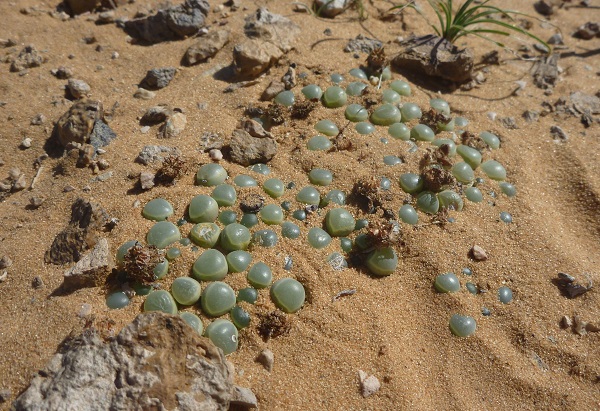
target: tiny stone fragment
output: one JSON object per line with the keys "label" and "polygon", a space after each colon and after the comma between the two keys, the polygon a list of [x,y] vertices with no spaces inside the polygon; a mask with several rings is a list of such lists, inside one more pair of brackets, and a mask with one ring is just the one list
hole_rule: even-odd
{"label": "tiny stone fragment", "polygon": [[562,328],[564,329],[571,328],[573,323],[570,317],[568,316],[563,316],[560,323]]}
{"label": "tiny stone fragment", "polygon": [[361,395],[366,398],[379,391],[381,385],[378,379],[374,375],[369,376],[365,371],[359,370],[358,372],[360,384]]}
{"label": "tiny stone fragment", "polygon": [[35,209],[39,208],[43,203],[45,201],[45,197],[41,196],[35,196],[30,198],[30,207],[34,208]]}
{"label": "tiny stone fragment", "polygon": [[27,137],[23,139],[20,146],[25,149],[30,148],[32,144],[32,139],[28,137]]}
{"label": "tiny stone fragment", "polygon": [[554,140],[567,141],[569,138],[565,131],[560,127],[555,125],[550,127],[550,133],[551,135]]}
{"label": "tiny stone fragment", "polygon": [[25,189],[27,186],[27,181],[25,175],[26,174],[20,174],[16,180],[14,182],[12,187],[13,191],[19,191]]}
{"label": "tiny stone fragment", "polygon": [[488,259],[487,253],[486,252],[483,248],[477,245],[475,245],[471,248],[470,253],[472,257],[475,261],[484,261]]}
{"label": "tiny stone fragment", "polygon": [[219,161],[223,159],[223,155],[221,151],[222,150],[215,149],[211,149],[209,152],[209,154],[210,158],[214,161]]}
{"label": "tiny stone fragment", "polygon": [[52,69],[50,73],[59,79],[67,79],[71,78],[74,74],[73,69],[68,67],[62,66],[61,66],[56,69]]}
{"label": "tiny stone fragment", "polygon": [[39,113],[31,119],[30,124],[33,125],[41,125],[45,123],[46,119],[46,118],[43,114]]}
{"label": "tiny stone fragment", "polygon": [[265,349],[257,356],[256,361],[261,364],[262,364],[265,369],[269,372],[271,372],[273,368],[274,360],[274,355],[272,351],[268,349]]}
{"label": "tiny stone fragment", "polygon": [[5,255],[1,258],[0,259],[0,269],[3,269],[8,268],[13,264],[12,260],[9,256]]}
{"label": "tiny stone fragment", "polygon": [[64,286],[69,289],[76,289],[86,287],[94,287],[103,284],[110,273],[113,266],[111,253],[110,253],[108,241],[104,238],[100,238],[92,250],[84,255],[73,267],[64,272]]}
{"label": "tiny stone fragment", "polygon": [[32,281],[32,287],[35,289],[39,289],[43,287],[44,283],[41,277],[39,276],[35,276]]}
{"label": "tiny stone fragment", "polygon": [[589,40],[595,37],[600,37],[600,24],[595,22],[588,22],[578,28],[575,34],[575,37],[580,38],[585,40]]}
{"label": "tiny stone fragment", "polygon": [[530,110],[526,110],[522,115],[526,122],[530,123],[533,122],[537,122],[539,119],[540,114],[536,111]]}

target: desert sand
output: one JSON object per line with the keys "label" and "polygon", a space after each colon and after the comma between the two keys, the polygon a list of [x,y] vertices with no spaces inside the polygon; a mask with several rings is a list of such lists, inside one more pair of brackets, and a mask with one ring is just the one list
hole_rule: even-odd
{"label": "desert sand", "polygon": [[[597,122],[585,128],[578,117],[551,113],[529,123],[521,116],[525,110],[543,112],[544,106],[577,91],[595,96],[600,89],[600,39],[582,40],[571,35],[583,23],[600,19],[597,2],[590,7],[559,8],[549,19],[565,36],[560,78],[550,96],[532,83],[533,62],[517,59],[513,53],[499,48],[500,64],[487,66],[484,82],[471,90],[447,90],[421,79],[408,100],[428,109],[430,97],[447,99],[454,114],[467,118],[471,132],[490,131],[501,137],[501,148],[485,156],[501,162],[519,193],[511,199],[500,193],[496,182],[486,179],[482,203],[465,202],[463,212],[450,211],[453,223],[427,224],[432,218],[421,212],[418,228],[401,223],[403,246],[397,246],[400,263],[393,275],[377,278],[360,266],[337,271],[323,261],[340,248],[338,239],[322,250],[312,250],[306,241],[307,228],[320,224],[326,210],[310,215],[298,240],[281,239],[277,247],[252,249],[254,260],[271,263],[275,279],[290,275],[305,284],[308,299],[301,311],[288,315],[291,327],[288,333],[264,342],[254,323],[240,333],[240,348],[228,358],[236,366],[235,384],[253,389],[262,410],[563,410],[600,409],[600,332],[581,335],[561,326],[561,317],[577,315],[586,322],[600,323],[600,298],[596,288],[573,299],[566,298],[552,281],[560,271],[598,283],[600,224],[600,134]],[[115,322],[109,332],[116,333],[142,311],[143,297],[135,297],[124,310],[108,310],[103,287],[83,288],[69,294],[54,296],[69,265],[45,264],[44,255],[58,232],[69,222],[71,203],[81,197],[98,203],[119,222],[107,236],[113,254],[124,241],[144,238],[151,224],[133,204],[161,197],[173,203],[175,220],[183,216],[192,196],[211,193],[211,188],[194,185],[195,170],[211,158],[199,149],[199,138],[205,131],[221,133],[227,141],[247,106],[256,104],[267,85],[284,74],[291,62],[323,89],[331,84],[330,73],[342,73],[349,83],[349,70],[364,63],[367,54],[344,53],[345,43],[360,34],[381,40],[389,57],[400,51],[396,38],[430,33],[430,27],[409,9],[402,20],[382,21],[378,11],[390,8],[392,1],[363,1],[369,19],[361,22],[353,8],[331,20],[296,11],[291,1],[242,1],[240,10],[211,10],[207,24],[232,30],[230,42],[210,61],[190,67],[181,66],[181,58],[195,38],[146,46],[129,43],[126,33],[114,24],[96,25],[89,14],[62,21],[48,13],[57,9],[60,1],[0,1],[0,39],[14,39],[18,44],[0,50],[0,102],[0,178],[7,178],[9,168],[18,167],[30,183],[37,170],[32,165],[52,133],[53,123],[73,104],[65,95],[66,80],[56,79],[49,71],[60,66],[72,67],[76,77],[89,83],[93,99],[102,101],[106,110],[119,103],[109,124],[118,137],[104,150],[113,177],[99,183],[89,168],[73,168],[63,175],[52,171],[61,159],[46,159],[34,188],[11,193],[0,204],[0,252],[13,260],[0,287],[0,388],[12,392],[5,409],[54,354],[62,340],[81,331],[86,321],[78,316],[83,304],[90,304],[96,323]],[[398,184],[400,174],[416,170],[426,146],[411,154],[406,143],[389,137],[385,126],[368,136],[360,136],[349,126],[346,133],[355,143],[354,151],[310,152],[304,148],[316,122],[327,117],[344,126],[343,108],[327,109],[319,105],[306,120],[291,120],[270,130],[280,144],[268,178],[222,159],[229,175],[250,174],[261,183],[272,176],[297,185],[272,203],[293,202],[297,189],[309,184],[306,168],[323,167],[335,173],[332,187],[350,193],[355,182],[387,177],[393,181],[385,207],[397,212],[406,196]],[[206,74],[209,70],[231,64],[233,46],[243,37],[244,18],[263,6],[292,20],[302,29],[293,49],[253,85],[224,93],[230,82]],[[133,191],[138,173],[152,167],[133,162],[143,146],[151,144],[177,146],[190,161],[192,169],[172,187],[157,186],[147,191]],[[161,103],[181,108],[188,118],[185,130],[172,140],[157,139],[157,126],[144,135],[138,120],[149,107]],[[167,66],[180,68],[173,81],[150,101],[132,97],[148,69]],[[48,60],[24,75],[9,72],[9,60],[32,43]],[[200,252],[182,246],[182,256],[174,262],[161,287],[168,290],[174,278],[187,275]],[[462,339],[451,334],[447,322],[454,313],[472,316],[477,322],[476,334]],[[436,275],[451,271],[459,275],[461,291],[442,295],[432,287]],[[163,2],[141,0],[117,8],[115,16],[132,18],[139,10],[156,10]],[[361,395],[357,371],[378,377],[382,389],[366,399]],[[471,47],[477,57],[495,48],[492,43],[466,36],[457,45]],[[556,32],[556,27],[530,19],[533,33],[546,40]],[[254,359],[266,347],[274,352],[274,369],[269,373]],[[275,309],[265,289],[250,314],[266,313]],[[501,4],[539,17],[530,1],[506,0]],[[497,288],[507,285],[515,295],[509,305],[498,302]],[[382,212],[369,216],[360,207],[348,205],[355,217],[382,222]],[[486,249],[488,260],[476,262],[468,254],[474,244]],[[231,274],[227,281],[235,290],[246,286],[245,273]],[[514,50],[533,41],[518,35],[505,41]],[[570,137],[565,141],[554,139],[549,130],[558,124]],[[382,164],[386,154],[399,155],[405,162],[392,167]],[[464,288],[468,280],[484,291],[474,296]],[[517,129],[507,129],[499,119],[513,116]],[[28,207],[33,196],[46,198],[39,208]],[[294,258],[289,274],[282,269],[285,256]],[[39,112],[47,118],[43,125],[29,124]],[[355,288],[355,294],[331,300],[338,292]],[[510,225],[499,220],[502,210],[513,215]],[[20,147],[25,136],[33,139],[30,149]],[[524,81],[527,85],[517,94],[515,81]],[[81,39],[94,36],[98,42],[88,45]],[[460,273],[465,266],[473,271],[471,278]],[[40,277],[44,285],[32,287],[34,277]],[[393,78],[406,80],[405,74],[394,71]],[[181,230],[185,236],[192,225],[186,224]],[[301,84],[292,90],[298,97]],[[215,9],[221,2],[209,1]],[[492,315],[482,315],[485,306]]]}

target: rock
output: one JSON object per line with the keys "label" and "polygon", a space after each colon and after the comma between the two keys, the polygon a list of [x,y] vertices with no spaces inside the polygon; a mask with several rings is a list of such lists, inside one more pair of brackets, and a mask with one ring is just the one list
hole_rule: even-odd
{"label": "rock", "polygon": [[242,129],[247,132],[253,137],[263,138],[265,137],[272,138],[272,134],[264,129],[262,125],[258,122],[252,119],[244,118],[240,123],[238,127],[240,129]]}
{"label": "rock", "polygon": [[50,73],[59,79],[68,79],[72,77],[74,73],[72,68],[70,68],[63,66],[61,66],[56,69],[52,69]]}
{"label": "rock", "polygon": [[157,43],[165,41],[181,39],[197,34],[204,26],[206,17],[210,10],[210,6],[207,0],[186,0],[181,4],[165,9],[161,9],[154,15],[136,19],[125,22],[125,30],[133,37],[148,43]]}
{"label": "rock", "polygon": [[392,59],[392,64],[398,68],[404,70],[423,73],[430,76],[439,77],[457,83],[462,83],[470,81],[474,64],[474,58],[472,52],[467,48],[460,50],[455,46],[447,41],[435,36],[425,36],[410,39],[402,43],[406,48]]}
{"label": "rock", "polygon": [[21,173],[13,183],[12,188],[13,191],[19,191],[25,189],[27,186],[27,180],[25,176],[25,174]]}
{"label": "rock", "polygon": [[600,37],[600,24],[595,22],[588,22],[583,25],[579,27],[574,35],[575,37],[586,40],[589,40],[595,37]]}
{"label": "rock", "polygon": [[179,317],[156,312],[140,314],[111,341],[106,342],[93,330],[86,331],[80,336],[65,343],[60,351],[50,360],[45,370],[34,377],[29,387],[18,397],[13,405],[15,409],[44,411],[64,408],[67,397],[69,408],[81,410],[113,410],[117,411],[149,409],[210,410],[226,411],[229,406],[234,388],[232,375],[222,351],[205,338],[198,335]]}
{"label": "rock", "polygon": [[77,161],[77,167],[86,167],[90,165],[93,161],[96,155],[94,147],[90,144],[85,144],[80,147],[79,152],[79,157]]}
{"label": "rock", "polygon": [[556,33],[552,35],[547,42],[548,44],[553,45],[564,45],[563,37],[561,33]]}
{"label": "rock", "polygon": [[258,402],[256,397],[252,390],[248,388],[244,388],[236,385],[233,390],[230,402],[231,405],[235,405],[240,406],[246,408],[258,408]]}
{"label": "rock", "polygon": [[296,86],[297,85],[296,72],[296,64],[292,63],[285,74],[282,77],[281,81],[282,81],[284,85],[286,90],[290,90]]}
{"label": "rock", "polygon": [[30,203],[29,206],[34,209],[36,209],[40,207],[44,202],[47,199],[43,196],[34,196],[30,198],[29,203]]}
{"label": "rock", "polygon": [[223,140],[222,136],[218,133],[208,132],[204,132],[200,138],[200,149],[205,152],[214,149],[218,149],[220,150],[223,146]]}
{"label": "rock", "polygon": [[153,99],[156,95],[156,93],[145,89],[141,87],[139,87],[134,94],[134,98],[142,99],[144,100],[148,100]]}
{"label": "rock", "polygon": [[12,393],[10,389],[0,389],[0,404],[4,403],[10,400]]}
{"label": "rock", "polygon": [[148,190],[155,186],[154,178],[155,180],[155,176],[153,173],[149,172],[142,172],[139,177],[140,185],[143,190]]}
{"label": "rock", "polygon": [[477,245],[475,245],[471,248],[470,253],[471,257],[476,261],[484,261],[488,259],[488,257],[486,251],[481,247]]}
{"label": "rock", "polygon": [[172,147],[153,145],[146,145],[138,155],[135,160],[137,162],[146,165],[158,161],[163,161],[164,157],[171,155],[180,156],[181,154],[180,150],[176,147]]}
{"label": "rock", "polygon": [[70,8],[72,12],[76,15],[81,14],[86,12],[90,12],[97,8],[101,6],[102,0],[66,0],[66,2]]}
{"label": "rock", "polygon": [[347,53],[352,53],[361,52],[369,54],[375,50],[380,48],[384,45],[381,41],[369,38],[360,34],[354,39],[349,40],[343,51]]}
{"label": "rock", "polygon": [[39,289],[43,287],[44,285],[43,279],[39,276],[35,276],[33,279],[31,284],[34,289]]}
{"label": "rock", "polygon": [[172,138],[178,136],[185,128],[187,121],[185,114],[177,112],[170,117],[169,117],[162,128],[159,133],[159,137],[166,138]]}
{"label": "rock", "polygon": [[104,209],[98,203],[92,203],[79,197],[73,204],[71,208],[71,219],[69,223],[55,238],[50,248],[46,251],[44,259],[46,263],[61,264],[76,262],[80,260],[84,251],[95,245],[98,240],[97,233],[101,231],[108,230],[111,226],[111,219]]}
{"label": "rock", "polygon": [[164,67],[162,68],[154,68],[148,71],[144,79],[141,81],[140,86],[150,90],[156,90],[161,89],[167,86],[175,76],[177,69],[174,67]]}
{"label": "rock", "polygon": [[104,284],[113,267],[112,254],[110,253],[108,241],[104,238],[100,238],[92,250],[84,255],[73,267],[64,272],[64,286],[68,289],[77,289],[87,287],[94,287]]}
{"label": "rock", "polygon": [[69,79],[67,84],[67,88],[69,92],[73,98],[78,99],[88,96],[91,90],[90,86],[86,82],[82,80],[74,79]]}
{"label": "rock", "polygon": [[209,152],[209,157],[214,161],[219,161],[223,159],[223,155],[220,149],[211,149]]}
{"label": "rock", "polygon": [[20,145],[21,148],[26,149],[31,147],[32,143],[32,139],[28,137],[27,137],[23,139]]}
{"label": "rock", "polygon": [[268,349],[265,349],[257,356],[256,361],[262,365],[269,372],[271,372],[273,368],[274,360],[274,355],[272,351]]}
{"label": "rock", "polygon": [[89,143],[97,150],[101,147],[108,145],[111,141],[117,137],[117,136],[107,123],[105,123],[101,118],[96,120],[89,139]]}
{"label": "rock", "polygon": [[2,283],[6,281],[8,277],[8,273],[5,269],[0,276],[0,283]]}
{"label": "rock", "polygon": [[0,259],[0,269],[3,269],[8,268],[13,264],[12,260],[9,256],[5,255],[1,258]]}
{"label": "rock", "polygon": [[579,283],[574,277],[564,273],[558,273],[558,278],[553,280],[554,283],[559,289],[563,295],[569,298],[574,298],[586,293],[592,289],[593,283],[590,277],[586,275],[587,279],[587,284],[585,285]]}
{"label": "rock", "polygon": [[526,110],[522,115],[526,122],[530,123],[532,122],[536,122],[539,120],[539,116],[540,116],[539,112],[531,110]]}
{"label": "rock", "polygon": [[317,13],[318,16],[332,18],[340,14],[350,7],[354,0],[315,0],[313,8]]}
{"label": "rock", "polygon": [[208,34],[200,38],[200,40],[189,47],[184,56],[184,63],[191,66],[203,62],[212,57],[228,43],[230,34],[229,30],[217,30],[208,33]]}
{"label": "rock", "polygon": [[24,47],[17,57],[12,63],[10,69],[11,72],[19,72],[24,70],[28,68],[38,67],[45,63],[46,58],[41,55],[32,44]]}
{"label": "rock", "polygon": [[276,46],[270,43],[254,39],[235,46],[233,50],[233,56],[236,72],[239,76],[252,78],[258,76],[269,68],[282,57],[284,53]]}
{"label": "rock", "polygon": [[543,59],[536,64],[533,75],[534,83],[537,87],[544,89],[548,89],[553,87],[558,81],[559,76],[558,63],[560,56],[559,54],[552,54]]}
{"label": "rock", "polygon": [[110,10],[111,11],[106,11],[99,14],[97,20],[96,19],[96,24],[100,25],[105,24],[110,24],[115,22],[115,15],[114,11]]}
{"label": "rock", "polygon": [[567,141],[569,138],[567,134],[561,127],[554,125],[550,127],[550,133],[551,135],[554,140]]}
{"label": "rock", "polygon": [[45,123],[46,122],[46,118],[43,113],[39,113],[33,117],[30,122],[31,125],[41,125]]}
{"label": "rock", "polygon": [[244,27],[244,31],[249,40],[234,47],[233,56],[236,73],[243,77],[255,77],[268,69],[286,53],[292,49],[292,45],[300,30],[298,26],[290,20],[280,15],[271,13],[265,8],[259,8],[256,12],[247,18]]}
{"label": "rock", "polygon": [[381,385],[378,379],[374,375],[369,376],[365,371],[360,370],[358,371],[360,386],[361,394],[365,399],[380,390]]}
{"label": "rock", "polygon": [[165,105],[161,105],[155,106],[149,108],[142,117],[139,124],[146,125],[153,125],[161,123],[165,121],[173,114],[173,110],[169,106]]}
{"label": "rock", "polygon": [[269,85],[263,92],[260,98],[260,100],[265,101],[269,101],[273,99],[278,94],[283,91],[285,91],[285,84],[281,81],[277,80],[273,80]]}
{"label": "rock", "polygon": [[244,130],[237,129],[233,131],[230,143],[231,153],[231,160],[234,162],[244,166],[247,166],[258,163],[266,163],[274,157],[277,151],[277,144],[274,139],[268,137],[262,138],[254,137]]}
{"label": "rock", "polygon": [[96,121],[103,117],[103,110],[102,103],[98,101],[84,99],[74,103],[68,111],[61,116],[56,125],[54,131],[61,145],[65,147],[71,143],[84,144],[88,142]]}
{"label": "rock", "polygon": [[513,117],[502,117],[504,118],[500,118],[500,121],[503,126],[508,129],[517,129],[519,128],[515,118]]}
{"label": "rock", "polygon": [[534,2],[534,7],[537,12],[545,16],[549,16],[553,14],[554,12],[554,6],[553,1],[545,0],[540,0],[535,3]]}

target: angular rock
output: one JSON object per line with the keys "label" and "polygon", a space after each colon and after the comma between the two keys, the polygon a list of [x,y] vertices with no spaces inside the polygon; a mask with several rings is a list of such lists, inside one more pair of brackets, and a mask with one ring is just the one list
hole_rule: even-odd
{"label": "angular rock", "polygon": [[550,133],[551,135],[554,140],[567,141],[569,138],[567,134],[561,127],[554,125],[550,127]]}
{"label": "angular rock", "polygon": [[132,20],[125,22],[125,30],[133,37],[145,42],[152,43],[157,43],[165,41],[181,39],[186,37],[195,35],[205,24],[205,20],[210,10],[210,6],[207,0],[186,0],[181,4],[165,9],[161,9],[154,15],[142,18]]}
{"label": "angular rock", "polygon": [[91,90],[90,86],[86,82],[82,80],[76,79],[69,79],[67,84],[67,88],[69,92],[73,98],[78,99],[88,96]]}
{"label": "angular rock", "polygon": [[204,132],[200,138],[200,149],[205,152],[214,149],[220,150],[223,146],[223,138],[220,133],[208,132]]}
{"label": "angular rock", "polygon": [[233,52],[234,64],[237,74],[243,77],[255,77],[268,69],[286,53],[292,49],[292,45],[300,30],[298,26],[290,20],[280,15],[271,13],[265,8],[259,8],[254,14],[246,18],[246,22],[244,27],[244,31],[249,40],[241,44],[236,45]]}
{"label": "angular rock", "polygon": [[279,93],[286,90],[285,84],[281,81],[277,80],[273,80],[269,85],[263,92],[260,98],[260,100],[265,101],[269,101],[276,97]]}
{"label": "angular rock", "polygon": [[64,286],[68,289],[77,289],[85,287],[94,287],[104,284],[113,267],[112,253],[110,253],[108,241],[104,238],[100,238],[92,250],[84,255],[73,267],[65,271],[64,276]]}
{"label": "angular rock", "polygon": [[152,188],[155,184],[154,179],[155,181],[155,174],[150,172],[142,172],[139,177],[140,185],[143,191],[144,190],[148,190]]}
{"label": "angular rock", "polygon": [[172,147],[153,145],[146,145],[138,155],[135,160],[137,162],[146,165],[158,161],[163,161],[164,157],[171,155],[177,156],[181,155],[181,151],[176,147]]}
{"label": "angular rock", "polygon": [[378,379],[374,375],[369,376],[365,371],[358,370],[360,386],[361,394],[365,399],[380,390],[381,385]]}
{"label": "angular rock", "polygon": [[241,165],[246,166],[258,163],[266,163],[274,157],[277,151],[277,144],[275,140],[269,137],[261,138],[251,136],[246,130],[237,129],[233,131],[230,143],[231,152],[230,155],[232,161]]}
{"label": "angular rock", "polygon": [[475,245],[471,248],[470,253],[471,257],[476,261],[484,261],[488,259],[488,257],[486,251],[481,247],[477,245]]}
{"label": "angular rock", "polygon": [[273,368],[274,360],[274,354],[271,350],[267,349],[265,349],[257,356],[256,361],[262,365],[269,372],[271,372]]}
{"label": "angular rock", "polygon": [[74,103],[68,111],[61,116],[56,125],[54,131],[61,145],[65,147],[71,143],[84,144],[88,142],[96,121],[103,117],[103,107],[101,102],[87,99],[83,99]]}
{"label": "angular rock", "polygon": [[145,77],[141,82],[140,85],[145,88],[151,90],[156,90],[161,89],[167,86],[175,76],[177,69],[174,67],[165,67],[161,68],[154,68],[148,71]]}
{"label": "angular rock", "polygon": [[596,22],[588,22],[578,28],[575,34],[575,37],[580,38],[585,40],[589,40],[595,37],[600,37],[600,24]]}
{"label": "angular rock", "polygon": [[474,65],[474,58],[472,52],[468,49],[459,50],[457,47],[447,41],[435,36],[431,35],[410,39],[401,44],[407,47],[392,59],[392,64],[400,69],[404,69],[419,73],[423,73],[429,76],[439,77],[457,83],[463,83],[469,81],[471,78]]}
{"label": "angular rock", "polygon": [[90,136],[89,142],[96,150],[109,144],[111,141],[117,137],[116,133],[110,128],[110,126],[101,119],[97,119],[95,123]]}
{"label": "angular rock", "polygon": [[159,137],[166,138],[172,138],[178,136],[185,128],[187,121],[185,114],[178,112],[167,119],[165,123],[160,132]]}
{"label": "angular rock", "polygon": [[134,98],[142,99],[143,100],[148,100],[153,99],[156,95],[156,93],[145,89],[141,87],[139,87],[134,94]]}
{"label": "angular rock", "polygon": [[70,68],[63,66],[61,66],[56,69],[52,69],[50,73],[59,79],[68,79],[72,77],[74,73],[72,68]]}
{"label": "angular rock", "polygon": [[211,32],[204,36],[199,38],[199,41],[189,47],[184,56],[184,63],[187,65],[193,65],[201,63],[212,57],[228,43],[230,32],[227,30],[217,30]]}
{"label": "angular rock", "polygon": [[344,52],[350,53],[361,52],[369,54],[375,50],[380,48],[384,45],[381,41],[374,39],[369,38],[359,33],[355,39],[351,39],[344,48]]}
{"label": "angular rock", "polygon": [[53,357],[44,371],[35,376],[30,385],[16,400],[13,405],[14,409],[47,411],[65,408],[67,397],[69,409],[86,410],[113,410],[117,411],[154,409],[205,410],[224,411],[228,409],[234,388],[233,377],[222,351],[205,338],[198,335],[179,317],[156,312],[139,314],[134,321],[123,329],[113,341],[106,342],[93,330],[84,332],[81,336],[65,343],[60,352]]}
{"label": "angular rock", "polygon": [[261,138],[267,137],[271,138],[272,134],[264,129],[262,125],[258,122],[252,119],[244,118],[240,123],[238,128],[242,129],[249,133],[252,137],[256,137]]}
{"label": "angular rock", "polygon": [[1,258],[0,259],[0,269],[4,269],[9,267],[13,264],[12,260],[9,256],[5,255]]}
{"label": "angular rock", "polygon": [[340,14],[350,7],[354,0],[314,0],[314,10],[316,10],[318,16],[332,18]]}
{"label": "angular rock", "polygon": [[33,45],[29,45],[22,49],[22,50],[17,57],[11,64],[10,69],[11,72],[19,72],[24,70],[28,68],[38,67],[45,63],[46,58],[41,55]]}
{"label": "angular rock", "polygon": [[98,240],[97,233],[109,229],[111,219],[104,209],[98,203],[92,203],[79,197],[73,204],[71,208],[71,219],[69,223],[55,238],[49,250],[46,251],[44,259],[46,263],[61,264],[76,262],[80,260],[84,251],[95,245]]}
{"label": "angular rock", "polygon": [[258,403],[257,398],[251,389],[242,387],[236,385],[233,390],[231,399],[230,404],[245,408],[258,408]]}
{"label": "angular rock", "polygon": [[553,54],[540,61],[536,64],[534,74],[533,73],[534,84],[538,87],[544,89],[552,88],[557,83],[559,78],[558,61],[560,57],[560,54]]}

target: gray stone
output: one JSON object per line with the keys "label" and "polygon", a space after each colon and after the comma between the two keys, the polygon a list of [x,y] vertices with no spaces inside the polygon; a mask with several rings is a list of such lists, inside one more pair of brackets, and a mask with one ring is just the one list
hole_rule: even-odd
{"label": "gray stone", "polygon": [[277,144],[274,139],[269,137],[261,138],[251,136],[246,130],[237,129],[233,131],[230,143],[231,152],[230,155],[232,161],[241,165],[246,166],[258,163],[266,163],[272,159],[277,152]]}
{"label": "gray stone", "polygon": [[89,143],[97,150],[101,147],[108,145],[111,141],[117,137],[116,133],[110,128],[110,126],[101,119],[97,119],[95,123],[90,136]]}
{"label": "gray stone", "polygon": [[165,105],[160,105],[158,106],[154,106],[149,108],[142,117],[140,121],[141,125],[153,125],[161,123],[165,121],[173,114],[173,110],[169,106]]}
{"label": "gray stone", "polygon": [[350,7],[354,0],[314,0],[314,10],[316,10],[318,16],[323,17],[327,17],[332,18],[340,14]]}
{"label": "gray stone", "polygon": [[588,22],[578,28],[574,36],[582,39],[589,40],[595,37],[600,37],[600,24],[595,22]]}
{"label": "gray stone", "polygon": [[406,70],[414,72],[420,72],[430,76],[439,77],[457,83],[463,83],[471,80],[472,73],[474,65],[474,57],[471,51],[467,48],[460,50],[455,46],[449,42],[438,37],[430,35],[410,39],[402,43],[406,48],[392,59],[392,64],[402,70]]}
{"label": "gray stone", "polygon": [[535,70],[533,75],[534,83],[537,87],[544,89],[548,89],[553,87],[557,83],[559,78],[558,61],[560,57],[560,54],[552,54],[547,57],[536,63]]}
{"label": "gray stone", "polygon": [[210,6],[207,0],[186,0],[181,4],[165,9],[161,9],[154,15],[128,21],[125,24],[125,29],[131,36],[144,42],[153,43],[157,43],[165,41],[182,39],[197,34],[201,28],[205,26],[205,20],[210,10]]}
{"label": "gray stone", "polygon": [[56,69],[52,69],[50,73],[59,79],[68,79],[72,77],[74,73],[72,68],[70,68],[63,66],[61,66]]}
{"label": "gray stone", "polygon": [[72,97],[79,99],[83,97],[87,97],[91,90],[90,86],[86,82],[82,80],[76,79],[69,79],[67,84],[67,88]]}
{"label": "gray stone", "polygon": [[292,45],[300,30],[298,26],[290,20],[280,15],[271,13],[265,8],[261,8],[247,18],[244,27],[244,31],[249,40],[235,46],[233,52],[234,65],[237,74],[243,77],[256,77],[276,63],[283,55],[292,49]]}
{"label": "gray stone", "polygon": [[44,114],[40,113],[39,113],[33,117],[30,122],[31,125],[40,125],[44,124],[46,120],[46,116]]}
{"label": "gray stone", "polygon": [[272,138],[272,134],[264,129],[262,125],[258,122],[252,119],[245,118],[241,120],[238,128],[242,129],[247,132],[253,137],[263,138],[265,137]]}
{"label": "gray stone", "polygon": [[234,388],[232,375],[222,351],[205,338],[198,335],[179,317],[156,312],[139,314],[134,321],[123,329],[113,341],[106,342],[93,330],[87,331],[75,339],[65,343],[60,351],[50,361],[45,370],[34,377],[29,387],[18,397],[13,405],[13,409],[44,411],[48,410],[71,409],[94,411],[107,410],[120,411],[150,409],[209,410],[224,411],[228,409]]}
{"label": "gray stone", "polygon": [[257,398],[251,389],[242,387],[236,385],[233,390],[231,399],[230,404],[235,405],[246,408],[258,408],[258,403]]}
{"label": "gray stone", "polygon": [[110,253],[108,241],[104,238],[100,238],[92,250],[84,255],[73,267],[64,272],[64,286],[68,289],[77,289],[85,287],[94,287],[104,284],[113,267],[112,253]]}
{"label": "gray stone", "polygon": [[176,156],[180,156],[181,154],[180,150],[176,147],[172,147],[153,145],[146,145],[141,151],[136,158],[136,162],[146,165],[158,161],[163,161],[166,156],[172,155]]}
{"label": "gray stone", "polygon": [[566,132],[560,127],[559,126],[553,125],[550,129],[550,133],[553,139],[556,140],[563,141],[567,141],[569,138]]}
{"label": "gray stone", "polygon": [[343,52],[351,53],[362,52],[368,54],[379,48],[383,46],[382,42],[378,40],[369,38],[360,34],[354,39],[351,39],[344,48]]}
{"label": "gray stone", "polygon": [[187,121],[185,114],[178,112],[167,119],[159,133],[159,137],[164,138],[172,138],[178,136],[185,128]]}
{"label": "gray stone", "polygon": [[10,70],[12,72],[19,72],[24,70],[28,68],[38,67],[45,63],[46,58],[41,55],[32,44],[24,47],[15,60],[11,63]]}
{"label": "gray stone", "polygon": [[167,86],[175,76],[177,69],[174,67],[164,67],[162,68],[154,68],[148,71],[145,78],[141,81],[140,85],[146,89],[155,90],[161,89]]}
{"label": "gray stone", "polygon": [[184,61],[186,65],[194,65],[203,62],[212,57],[228,43],[230,34],[228,30],[217,30],[211,32],[204,36],[200,37],[198,41],[188,48],[184,56]]}
{"label": "gray stone", "polygon": [[74,103],[69,110],[60,117],[55,127],[55,132],[59,142],[64,148],[71,143],[83,144],[87,143],[97,120],[103,118],[103,108],[101,102],[87,99],[83,99]]}
{"label": "gray stone", "polygon": [[25,189],[27,186],[27,181],[26,177],[24,173],[21,173],[13,183],[12,190],[15,191],[19,191]]}
{"label": "gray stone", "polygon": [[1,258],[0,259],[0,269],[3,269],[8,268],[13,264],[12,260],[9,256],[5,255]]}

